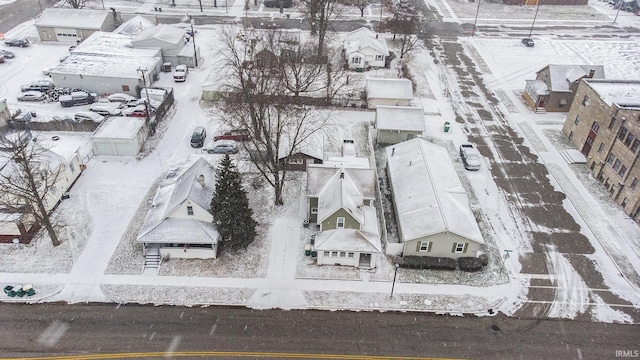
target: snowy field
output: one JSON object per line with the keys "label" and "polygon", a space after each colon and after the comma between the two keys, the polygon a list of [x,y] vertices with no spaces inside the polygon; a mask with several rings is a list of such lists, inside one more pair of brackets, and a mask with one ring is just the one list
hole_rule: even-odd
{"label": "snowy field", "polygon": [[[447,79],[441,64],[436,63],[427,49],[419,49],[408,61],[417,86],[415,105],[422,105],[427,113],[425,138],[447,148],[470,197],[472,209],[482,217],[480,225],[489,245],[491,264],[478,273],[398,269],[393,299],[389,297],[394,275],[393,258],[384,258],[380,267],[373,271],[331,266],[316,267],[303,250],[313,230],[303,228],[305,174],[293,174],[286,189],[284,206],[274,208],[271,190],[266,185],[249,195],[259,225],[258,238],[247,251],[225,253],[216,260],[170,260],[163,264],[158,275],[141,275],[142,250],[135,240],[160,175],[170,168],[202,156],[215,165],[221,157],[190,148],[188,139],[194,126],[203,125],[211,135],[221,127],[214,105],[199,102],[202,84],[210,71],[219,65],[215,26],[200,26],[197,35],[204,61],[185,83],[174,83],[166,73],[154,85],[175,87],[176,104],[171,116],[163,122],[138,158],[91,157],[87,146],[81,148],[88,166],[71,191],[71,198],[63,202],[54,215],[68,224],[62,232],[63,243],[54,249],[45,234],[28,245],[8,245],[0,247],[0,279],[9,284],[32,283],[39,293],[28,301],[102,301],[167,304],[225,304],[258,307],[432,311],[436,312],[489,314],[489,308],[511,315],[528,300],[525,295],[533,277],[520,274],[517,252],[529,250],[530,244],[514,236],[519,219],[513,219],[500,202],[495,183],[486,167],[472,174],[463,170],[455,149],[467,139],[456,122],[446,90]],[[478,37],[460,39],[468,53],[483,71],[486,85],[499,96],[514,125],[533,152],[539,153],[558,184],[571,198],[595,203],[608,222],[590,224],[586,233],[596,249],[593,258],[600,264],[607,286],[635,307],[640,307],[638,289],[618,279],[616,263],[626,261],[636,273],[640,267],[640,232],[582,167],[566,165],[557,153],[568,146],[561,132],[564,114],[534,114],[519,100],[526,79],[533,79],[536,71],[548,64],[603,64],[608,78],[640,79],[639,40],[561,40],[551,36],[537,37],[535,49],[523,47],[519,38],[497,39]],[[82,108],[64,109],[57,104],[24,104],[14,101],[22,84],[43,76],[41,70],[54,65],[69,50],[65,44],[34,43],[30,48],[16,50],[16,59],[0,66],[0,97],[6,97],[10,109],[36,110],[41,122],[55,115],[70,115]],[[567,291],[550,314],[555,317],[572,318],[586,310],[585,281],[571,276],[571,266],[562,255],[547,259]],[[374,112],[334,109],[334,120],[341,125],[333,136],[354,137],[361,148],[369,144],[368,130],[374,119]],[[601,301],[593,320],[609,322],[638,322]],[[89,134],[45,133],[38,137],[60,136],[61,141],[88,141]],[[32,21],[13,30],[7,36],[24,35],[37,39]],[[458,9],[469,6],[462,1],[439,2],[463,19],[470,15]],[[255,175],[241,153],[236,158],[249,184]],[[628,254],[606,247],[615,236]],[[393,71],[370,71],[362,76],[396,76]],[[581,214],[568,203],[568,210],[587,228]],[[444,120],[453,123],[450,133],[441,131]],[[610,21],[609,15],[598,12],[595,18]],[[511,257],[503,258],[504,250],[513,250]],[[395,49],[390,34],[386,35],[389,46]],[[120,2],[133,8],[134,2]]]}

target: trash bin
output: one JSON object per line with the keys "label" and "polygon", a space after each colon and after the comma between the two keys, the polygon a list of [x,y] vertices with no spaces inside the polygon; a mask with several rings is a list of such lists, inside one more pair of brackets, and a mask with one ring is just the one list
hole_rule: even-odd
{"label": "trash bin", "polygon": [[444,132],[449,132],[450,128],[450,122],[445,122],[444,125]]}
{"label": "trash bin", "polygon": [[312,250],[311,252],[311,256],[313,257],[317,257],[317,252],[316,250]]}
{"label": "trash bin", "polygon": [[305,245],[304,252],[305,250],[305,256],[310,256],[311,254],[311,246],[309,245]]}
{"label": "trash bin", "polygon": [[312,245],[316,244],[315,243],[315,239],[316,235],[314,233],[312,236],[311,234],[310,243]]}
{"label": "trash bin", "polygon": [[162,67],[162,71],[167,72],[171,72],[171,68],[172,66],[170,62],[165,62]]}
{"label": "trash bin", "polygon": [[309,226],[309,220],[304,220],[303,222],[303,226],[304,228],[308,228]]}

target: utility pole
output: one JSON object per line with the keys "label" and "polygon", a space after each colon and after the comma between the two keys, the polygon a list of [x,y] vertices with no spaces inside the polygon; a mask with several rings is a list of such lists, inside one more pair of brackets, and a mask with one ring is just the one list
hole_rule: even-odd
{"label": "utility pole", "polygon": [[146,71],[149,71],[146,69],[138,68],[137,71],[139,71],[141,74],[146,95],[145,105],[146,121],[146,122],[149,127],[150,134],[153,135],[155,132],[155,124],[151,124],[150,117],[150,101],[147,84],[145,74]]}
{"label": "utility pole", "polygon": [[537,0],[537,5],[536,10],[532,24],[528,37],[530,38],[534,27],[535,21],[536,20],[539,9],[540,4],[540,0]]}
{"label": "utility pole", "polygon": [[475,16],[473,28],[471,36],[473,37],[475,34],[477,27],[477,22],[479,11],[480,4],[481,0],[478,0],[478,2],[476,14]]}
{"label": "utility pole", "polygon": [[392,284],[391,293],[389,298],[391,299],[393,298],[393,294],[396,280],[397,273],[399,266],[399,264],[395,264],[395,270]]}
{"label": "utility pole", "polygon": [[193,29],[194,24],[194,20],[192,17],[190,22],[191,26],[191,34],[194,50],[195,67],[197,68],[198,66],[198,58],[197,49],[196,45],[194,27]]}

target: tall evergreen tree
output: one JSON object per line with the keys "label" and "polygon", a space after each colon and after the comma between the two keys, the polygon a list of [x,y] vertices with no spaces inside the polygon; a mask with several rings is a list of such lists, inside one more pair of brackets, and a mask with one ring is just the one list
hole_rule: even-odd
{"label": "tall evergreen tree", "polygon": [[256,222],[253,218],[253,212],[249,205],[247,195],[241,184],[241,177],[236,167],[231,160],[227,153],[222,160],[217,170],[217,174],[215,194],[211,201],[210,211],[213,217],[213,222],[222,238],[221,247],[231,249],[246,248],[254,241],[256,234]]}

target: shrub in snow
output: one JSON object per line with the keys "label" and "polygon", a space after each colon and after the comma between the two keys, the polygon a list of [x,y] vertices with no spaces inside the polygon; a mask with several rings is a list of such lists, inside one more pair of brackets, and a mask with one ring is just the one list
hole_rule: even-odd
{"label": "shrub in snow", "polygon": [[454,270],[457,268],[458,264],[455,259],[439,257],[405,256],[399,266],[406,268],[423,269],[435,269]]}
{"label": "shrub in snow", "polygon": [[461,270],[466,271],[477,271],[481,269],[483,265],[483,261],[481,258],[471,257],[462,257],[458,259],[458,263]]}

